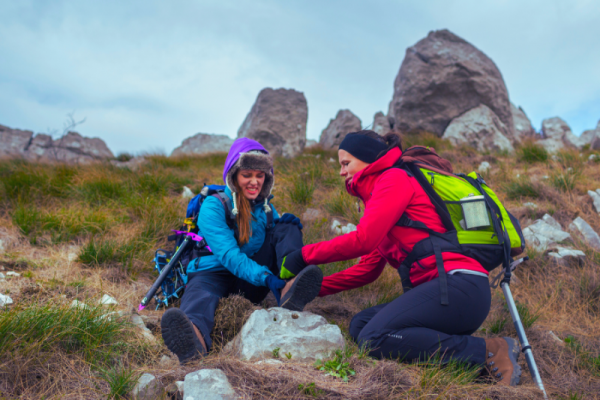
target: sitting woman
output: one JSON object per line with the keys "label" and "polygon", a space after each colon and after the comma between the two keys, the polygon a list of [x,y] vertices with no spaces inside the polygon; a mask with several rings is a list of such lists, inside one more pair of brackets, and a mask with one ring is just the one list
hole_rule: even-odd
{"label": "sitting woman", "polygon": [[[282,266],[284,256],[303,246],[300,220],[289,213],[280,218],[273,206],[269,204],[270,194],[274,181],[272,159],[262,145],[248,138],[241,138],[234,142],[226,159],[223,176],[226,186],[224,199],[217,195],[207,197],[202,204],[198,219],[199,234],[205,238],[214,255],[192,260],[187,267],[188,281],[179,309],[173,308],[166,311],[161,320],[161,331],[166,346],[184,363],[208,352],[212,344],[210,334],[214,325],[214,314],[220,299],[231,294],[240,294],[254,303],[259,303],[272,291],[279,305],[292,310],[301,311],[307,303],[317,297],[323,277],[321,270],[314,265],[293,270]],[[236,220],[228,222],[228,215]],[[226,211],[231,206],[231,214]]]}
{"label": "sitting woman", "polygon": [[[440,279],[435,255],[419,259],[409,266],[412,288],[392,302],[368,308],[355,315],[350,324],[350,334],[358,344],[370,346],[372,356],[398,358],[405,361],[424,360],[436,355],[445,362],[451,359],[489,367],[489,372],[503,384],[518,384],[521,369],[517,363],[519,351],[518,344],[514,339],[504,338],[485,339],[471,336],[483,323],[490,311],[491,297],[487,271],[476,261],[462,254],[441,251],[440,269],[445,275],[447,283]],[[383,137],[371,131],[361,131],[347,135],[340,145],[338,153],[342,177],[346,178],[346,189],[353,196],[360,198],[364,204],[364,212],[356,231],[322,242],[305,246],[287,256],[286,265],[298,269],[308,264],[323,264],[361,257],[359,264],[324,278],[319,296],[325,296],[363,286],[372,282],[379,277],[387,263],[397,270],[416,244],[430,235],[424,230],[395,225],[404,214],[413,221],[419,221],[435,232],[444,233],[446,230],[429,197],[414,177],[402,169],[392,167],[400,158],[402,151],[399,135],[391,133]],[[441,296],[450,300],[442,305]]]}

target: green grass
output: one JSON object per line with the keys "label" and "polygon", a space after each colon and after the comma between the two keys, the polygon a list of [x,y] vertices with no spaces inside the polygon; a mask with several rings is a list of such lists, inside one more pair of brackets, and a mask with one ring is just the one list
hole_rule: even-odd
{"label": "green grass", "polygon": [[438,392],[440,398],[445,398],[442,393],[452,385],[470,385],[479,377],[481,370],[481,366],[459,361],[452,359],[446,362],[438,353],[423,361],[417,363],[421,370],[421,377],[419,387],[410,390],[414,392]]}
{"label": "green grass", "polygon": [[307,205],[311,202],[315,187],[314,180],[307,174],[302,174],[295,177],[292,181],[292,187],[289,192],[290,200],[297,204],[303,205]]}
{"label": "green grass", "polygon": [[349,378],[355,375],[355,371],[351,368],[348,359],[348,353],[344,351],[340,350],[336,350],[334,355],[331,359],[327,360],[317,360],[314,365],[317,370],[325,372],[325,374],[329,375],[333,377],[338,378],[346,382],[350,379]]}
{"label": "green grass", "polygon": [[130,368],[124,366],[121,363],[110,368],[100,369],[99,376],[109,385],[109,392],[106,397],[109,399],[128,399],[130,393],[135,386],[141,374]]}
{"label": "green grass", "polygon": [[442,150],[451,148],[452,146],[450,142],[437,136],[436,134],[429,132],[422,131],[424,132],[418,132],[410,133],[402,135],[402,148],[407,149],[410,147],[417,145],[428,147],[433,147],[438,153]]}
{"label": "green grass", "polygon": [[149,243],[143,241],[138,239],[133,239],[122,242],[118,241],[92,237],[80,250],[78,257],[78,261],[90,267],[107,266],[120,264],[122,265],[131,266],[134,258],[140,253],[148,249]]}
{"label": "green grass", "polygon": [[581,170],[570,168],[556,171],[551,174],[550,179],[551,184],[556,188],[564,192],[571,192],[575,187],[581,175]]}
{"label": "green grass", "polygon": [[542,162],[546,162],[548,159],[548,154],[547,150],[543,147],[539,145],[534,142],[524,142],[518,150],[517,154],[518,154],[519,159],[528,163]]}
{"label": "green grass", "polygon": [[357,225],[360,220],[361,214],[358,210],[358,199],[351,196],[347,193],[345,189],[341,189],[328,197],[325,203],[325,208],[331,215],[343,218]]}
{"label": "green grass", "polygon": [[564,340],[568,348],[572,351],[579,362],[580,366],[588,370],[596,376],[600,376],[600,354],[595,354],[585,348],[579,340],[573,336],[569,335]]}
{"label": "green grass", "polygon": [[520,178],[504,184],[501,188],[506,194],[509,199],[514,200],[518,200],[522,198],[530,198],[535,199],[540,197],[540,190],[538,186],[534,184],[529,180],[525,178]]}

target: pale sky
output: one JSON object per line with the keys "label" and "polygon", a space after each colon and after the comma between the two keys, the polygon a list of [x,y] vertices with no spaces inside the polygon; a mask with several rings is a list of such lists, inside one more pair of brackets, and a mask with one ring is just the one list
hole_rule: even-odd
{"label": "pale sky", "polygon": [[407,48],[426,36],[429,31],[447,28],[482,50],[496,63],[504,77],[512,103],[522,106],[537,130],[544,118],[559,116],[566,120],[576,135],[595,127],[600,119],[600,3],[596,0],[511,0],[355,1],[351,0],[155,1],[0,1],[0,124],[41,133],[61,131],[67,115],[73,111],[76,120],[87,119],[76,130],[86,136],[103,138],[113,152],[171,151],[184,139],[199,132],[226,134],[233,138],[262,88],[293,88],[306,94],[309,111],[307,137],[315,139],[340,109],[349,108],[368,127],[377,111],[387,112],[395,78]]}

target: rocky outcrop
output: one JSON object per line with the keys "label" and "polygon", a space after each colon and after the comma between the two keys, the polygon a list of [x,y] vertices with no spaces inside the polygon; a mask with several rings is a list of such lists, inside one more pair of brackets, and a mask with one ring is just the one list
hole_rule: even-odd
{"label": "rocky outcrop", "polygon": [[527,245],[532,247],[539,251],[544,251],[560,242],[572,239],[570,234],[563,231],[559,223],[549,215],[545,214],[541,220],[537,220],[531,225],[523,229],[523,234],[526,241]]}
{"label": "rocky outcrop", "polygon": [[28,146],[33,136],[33,132],[24,130],[12,129],[6,126],[0,125],[0,157],[21,157]]}
{"label": "rocky outcrop", "polygon": [[510,140],[503,134],[508,131],[499,118],[490,108],[482,104],[477,107],[470,110],[453,120],[444,132],[442,138],[447,139],[455,145],[466,144],[477,149],[479,151],[488,151],[490,150],[499,151],[503,150],[513,152],[514,150]]}
{"label": "rocky outcrop", "polygon": [[153,400],[159,398],[163,391],[159,381],[154,375],[148,373],[144,373],[139,377],[137,382],[135,386],[131,392],[131,398],[138,400]]}
{"label": "rocky outcrop", "polygon": [[588,130],[584,131],[582,135],[580,136],[579,140],[582,145],[590,145],[590,149],[595,150],[600,150],[600,121],[599,121],[596,128],[592,130]]}
{"label": "rocky outcrop", "polygon": [[447,30],[431,31],[428,36],[406,50],[406,54],[394,83],[394,95],[389,107],[388,116],[395,118],[395,128],[404,131],[430,131],[441,137],[451,121],[466,112],[483,104],[496,114],[504,126],[503,134],[508,137],[512,137],[513,119],[507,90],[501,74],[492,60],[474,46]]}
{"label": "rocky outcrop", "polygon": [[377,112],[374,116],[374,120],[372,126],[372,130],[382,136],[388,133],[392,128],[389,119],[381,112]]}
{"label": "rocky outcrop", "polygon": [[316,140],[312,139],[307,139],[306,142],[305,148],[308,148],[316,146],[319,144]]}
{"label": "rocky outcrop", "polygon": [[347,134],[351,132],[361,131],[361,120],[349,110],[345,109],[343,110],[339,110],[335,118],[336,119],[331,119],[327,127],[322,131],[319,142],[324,149],[337,149],[339,145]]}
{"label": "rocky outcrop", "polygon": [[209,134],[199,133],[184,140],[181,145],[173,150],[170,157],[175,157],[183,155],[193,155],[206,154],[218,152],[228,152],[234,140],[225,135]]}
{"label": "rocky outcrop", "polygon": [[24,158],[32,161],[47,162],[63,162],[73,164],[84,164],[100,160],[114,158],[113,153],[109,150],[104,141],[98,138],[90,138],[84,137],[76,132],[69,132],[61,138],[53,140],[51,136],[44,134],[38,134],[33,137],[33,132],[8,128],[0,125],[0,157],[9,157]]}
{"label": "rocky outcrop", "polygon": [[529,119],[526,115],[524,111],[521,107],[517,107],[511,103],[511,111],[513,118],[513,136],[509,137],[514,145],[520,143],[524,140],[534,138],[536,133]]}
{"label": "rocky outcrop", "polygon": [[273,155],[282,155],[286,157],[294,157],[303,151],[306,141],[306,126],[308,114],[307,103],[303,93],[290,89],[276,89],[266,88],[260,92],[253,106],[238,131],[237,137],[247,137],[258,141]]}
{"label": "rocky outcrop", "polygon": [[551,118],[545,119],[542,122],[542,139],[538,143],[542,145],[549,153],[555,153],[565,148],[579,148],[581,145],[579,138],[572,133],[571,129],[567,123],[559,117],[555,117]]}
{"label": "rocky outcrop", "polygon": [[338,349],[344,347],[344,339],[338,326],[329,323],[321,316],[307,312],[297,312],[277,307],[266,310],[262,309],[254,311],[234,340],[227,344],[226,349],[232,350],[242,360],[258,360],[272,358],[274,349],[279,349],[277,353],[294,361],[303,361],[328,358]]}

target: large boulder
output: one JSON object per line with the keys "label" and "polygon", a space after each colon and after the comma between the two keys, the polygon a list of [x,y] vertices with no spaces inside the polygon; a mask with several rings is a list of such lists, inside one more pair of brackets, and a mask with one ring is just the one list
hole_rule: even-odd
{"label": "large boulder", "polygon": [[344,339],[338,326],[329,323],[321,316],[307,312],[296,312],[277,307],[266,310],[262,309],[254,311],[240,332],[232,342],[228,343],[226,349],[232,350],[242,360],[258,360],[272,358],[275,348],[281,357],[289,353],[291,361],[303,361],[328,358],[337,350],[344,346]]}
{"label": "large boulder", "polygon": [[563,242],[572,239],[571,235],[563,230],[559,223],[549,215],[545,214],[542,219],[537,220],[531,225],[523,229],[523,235],[526,241],[527,245],[532,247],[538,251],[546,251],[549,247],[556,246],[557,243]]}
{"label": "large boulder", "polygon": [[199,133],[195,135],[185,139],[180,146],[174,149],[171,154],[172,157],[194,154],[205,154],[219,152],[228,152],[234,140],[225,135],[209,134]]}
{"label": "large boulder", "polygon": [[510,140],[503,134],[507,129],[499,118],[490,108],[485,105],[481,104],[462,115],[452,120],[444,132],[442,137],[448,140],[455,145],[466,144],[477,149],[479,151],[488,151],[490,150],[499,151],[503,150],[513,152],[514,150]]}
{"label": "large boulder", "polygon": [[6,126],[0,125],[0,157],[21,157],[28,146],[33,136],[33,132],[24,130],[12,129]]}
{"label": "large boulder", "polygon": [[587,130],[583,132],[579,139],[581,145],[590,145],[590,149],[596,150],[600,150],[600,121],[599,121],[596,128],[591,130]]}
{"label": "large boulder", "polygon": [[511,103],[511,111],[513,118],[513,137],[509,138],[514,144],[518,144],[527,139],[534,138],[536,133],[529,119],[521,107],[517,107]]}
{"label": "large boulder", "polygon": [[301,153],[305,147],[306,139],[306,126],[308,115],[307,103],[303,93],[290,89],[277,89],[265,88],[259,94],[253,106],[238,131],[237,137],[247,137],[258,141],[270,152],[274,155],[282,155],[286,157],[292,157]]}
{"label": "large boulder", "polygon": [[377,112],[374,116],[374,120],[372,126],[372,130],[382,136],[388,133],[392,128],[389,119],[381,112]]}
{"label": "large boulder", "polygon": [[571,129],[567,123],[559,117],[554,117],[552,118],[544,119],[542,122],[542,130],[541,128],[542,138],[539,142],[548,152],[552,153],[556,153],[556,152],[566,148],[579,148],[581,145],[579,138],[572,133]]}
{"label": "large boulder", "polygon": [[324,149],[337,149],[340,144],[346,135],[351,132],[361,131],[361,120],[349,110],[345,109],[343,110],[339,110],[335,118],[336,119],[331,119],[327,127],[322,131],[319,142]]}
{"label": "large boulder", "polygon": [[503,135],[512,137],[513,119],[507,89],[500,72],[492,60],[474,46],[447,30],[431,31],[428,36],[406,50],[406,54],[394,83],[394,95],[389,107],[388,116],[395,118],[395,128],[404,131],[430,131],[441,137],[451,121],[466,112],[483,104],[493,111],[504,125]]}

